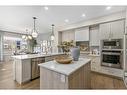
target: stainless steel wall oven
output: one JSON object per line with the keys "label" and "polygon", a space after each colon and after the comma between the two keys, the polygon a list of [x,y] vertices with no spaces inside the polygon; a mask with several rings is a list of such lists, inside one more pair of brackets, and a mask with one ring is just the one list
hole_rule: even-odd
{"label": "stainless steel wall oven", "polygon": [[102,66],[106,66],[116,68],[122,68],[123,58],[123,40],[121,39],[108,39],[110,40],[106,39],[108,40],[102,40],[101,43],[101,64]]}
{"label": "stainless steel wall oven", "polygon": [[123,61],[122,57],[123,59],[123,56],[122,51],[114,51],[106,50],[102,50],[102,58],[101,62],[102,60],[102,65],[105,66],[107,66],[117,68],[122,68],[121,65]]}

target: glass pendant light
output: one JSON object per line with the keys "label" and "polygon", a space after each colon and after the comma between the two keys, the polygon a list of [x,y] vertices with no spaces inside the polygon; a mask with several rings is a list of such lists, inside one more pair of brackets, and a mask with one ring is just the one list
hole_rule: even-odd
{"label": "glass pendant light", "polygon": [[27,40],[31,40],[32,38],[31,34],[30,36],[27,28],[26,30],[26,35],[24,34],[23,36],[22,34],[22,39]]}
{"label": "glass pendant light", "polygon": [[26,37],[26,35],[22,35],[22,39],[25,39]]}
{"label": "glass pendant light", "polygon": [[51,40],[53,41],[55,39],[54,34],[54,24],[52,24],[52,29]]}
{"label": "glass pendant light", "polygon": [[34,22],[34,27],[32,32],[32,36],[33,38],[37,38],[38,34],[36,30],[35,24],[35,20],[38,18],[34,17],[33,16]]}
{"label": "glass pendant light", "polygon": [[30,39],[31,41],[32,37],[31,35],[30,35],[28,35],[28,39]]}

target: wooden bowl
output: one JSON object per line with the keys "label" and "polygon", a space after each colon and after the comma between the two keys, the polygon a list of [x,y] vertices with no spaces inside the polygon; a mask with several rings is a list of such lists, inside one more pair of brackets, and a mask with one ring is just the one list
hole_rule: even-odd
{"label": "wooden bowl", "polygon": [[59,56],[61,57],[57,57],[56,56],[55,61],[61,64],[70,64],[72,62],[72,58],[67,57],[63,57]]}

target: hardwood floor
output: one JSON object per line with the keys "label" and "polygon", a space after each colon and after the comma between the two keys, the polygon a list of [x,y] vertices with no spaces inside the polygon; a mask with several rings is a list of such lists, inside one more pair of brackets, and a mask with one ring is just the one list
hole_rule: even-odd
{"label": "hardwood floor", "polygon": [[[20,85],[15,81],[13,81],[12,68],[12,62],[7,62],[9,63],[0,63],[0,89],[28,89],[26,90],[32,89],[39,90],[40,86],[40,80],[39,78],[24,84]],[[119,79],[105,75],[93,72],[91,72],[91,89],[126,89],[123,81]]]}
{"label": "hardwood floor", "polygon": [[124,84],[123,80],[119,79],[118,78],[106,75],[94,72],[91,72],[91,89],[126,89],[125,85]]}

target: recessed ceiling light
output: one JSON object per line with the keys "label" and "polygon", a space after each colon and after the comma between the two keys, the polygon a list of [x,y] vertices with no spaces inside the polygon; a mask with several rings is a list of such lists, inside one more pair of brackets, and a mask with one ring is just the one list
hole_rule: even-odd
{"label": "recessed ceiling light", "polygon": [[82,16],[83,17],[87,16],[83,13]]}
{"label": "recessed ceiling light", "polygon": [[69,20],[67,19],[65,19],[65,22],[69,22]]}
{"label": "recessed ceiling light", "polygon": [[43,8],[46,10],[50,9],[46,6]]}
{"label": "recessed ceiling light", "polygon": [[111,6],[109,6],[105,8],[107,9],[105,10],[110,10],[111,8]]}

